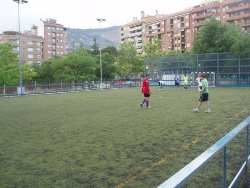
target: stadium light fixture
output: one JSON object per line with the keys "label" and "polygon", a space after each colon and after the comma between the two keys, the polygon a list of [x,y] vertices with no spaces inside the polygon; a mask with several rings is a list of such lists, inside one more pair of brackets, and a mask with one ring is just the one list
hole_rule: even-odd
{"label": "stadium light fixture", "polygon": [[20,76],[20,93],[22,97],[22,63],[21,52],[21,48],[20,33],[20,17],[19,4],[29,3],[27,2],[29,1],[23,0],[13,0],[14,2],[18,4],[18,27],[19,35],[18,33],[19,43],[19,64],[20,72],[19,70]]}
{"label": "stadium light fixture", "polygon": [[[100,89],[102,86],[102,62],[101,47],[101,43],[99,40],[100,50]],[[107,21],[105,19],[101,18],[97,18],[97,20],[99,23],[99,27],[101,30],[101,22]]]}

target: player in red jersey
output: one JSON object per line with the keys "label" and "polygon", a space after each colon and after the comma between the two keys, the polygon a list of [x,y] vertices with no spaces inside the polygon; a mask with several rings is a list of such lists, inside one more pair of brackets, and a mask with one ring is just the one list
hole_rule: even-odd
{"label": "player in red jersey", "polygon": [[151,92],[149,86],[149,81],[148,83],[149,75],[146,75],[146,76],[143,81],[142,88],[141,92],[144,94],[144,98],[141,103],[140,105],[142,108],[145,102],[146,102],[146,108],[151,108],[149,105],[149,99]]}

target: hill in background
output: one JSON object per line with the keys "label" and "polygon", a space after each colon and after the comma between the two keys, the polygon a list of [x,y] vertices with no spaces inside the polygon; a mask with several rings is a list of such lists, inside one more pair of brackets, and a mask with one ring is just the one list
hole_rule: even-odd
{"label": "hill in background", "polygon": [[80,48],[82,44],[84,48],[91,49],[91,47],[94,43],[94,38],[96,38],[97,44],[101,43],[101,47],[104,48],[108,46],[113,46],[117,48],[118,50],[119,44],[119,26],[112,26],[114,27],[95,29],[83,29],[67,28],[67,40],[68,50],[66,51],[70,52],[74,51]]}

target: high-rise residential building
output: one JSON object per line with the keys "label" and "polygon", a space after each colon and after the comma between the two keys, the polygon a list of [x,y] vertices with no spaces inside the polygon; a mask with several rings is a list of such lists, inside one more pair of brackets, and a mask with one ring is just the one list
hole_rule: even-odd
{"label": "high-rise residential building", "polygon": [[43,60],[45,61],[49,59],[50,58],[58,56],[62,57],[67,53],[66,49],[67,43],[67,29],[62,25],[57,23],[56,20],[57,19],[48,19],[44,21],[42,19],[44,26],[44,35],[43,54]]}
{"label": "high-rise residential building", "polygon": [[[160,15],[156,14],[156,16],[149,16],[143,17],[144,13],[142,10],[142,18],[139,20],[134,20],[126,25],[120,26],[120,45],[125,41],[133,41],[137,48],[137,50],[141,55],[143,52],[143,46],[155,36],[162,41],[162,49],[167,52],[174,51],[180,52],[191,51],[192,47],[192,43],[194,38],[195,33],[201,28],[205,21],[209,20],[213,15],[218,20],[234,24],[238,27],[247,32],[250,33],[250,4],[249,0],[206,0],[206,1],[196,6],[190,8],[186,10],[168,15]],[[138,47],[138,43],[136,39],[142,37],[142,42]]]}
{"label": "high-rise residential building", "polygon": [[165,26],[166,22],[166,18],[165,15],[159,14],[158,15],[158,11],[156,11],[156,15],[154,16],[148,16],[148,19],[146,20],[145,27],[145,33],[146,43],[152,41],[153,38],[155,37],[160,40],[164,41],[165,31],[166,30]]}
{"label": "high-rise residential building", "polygon": [[152,16],[145,16],[145,12],[143,10],[141,13],[141,19],[137,19],[135,16],[133,19],[133,21],[127,24],[120,27],[119,32],[120,44],[121,44],[127,41],[131,41],[135,44],[137,51],[138,54],[142,54],[143,52],[143,47],[146,43],[147,42],[146,35],[147,34],[146,27],[146,23],[150,22],[156,19],[156,20],[163,16],[162,15],[158,15],[158,13],[156,10],[156,15]]}
{"label": "high-rise residential building", "polygon": [[[0,36],[0,43],[10,42],[14,45],[13,50],[13,52],[17,53],[19,57],[19,50],[20,50],[21,57],[21,59],[20,57],[22,63],[31,63],[35,62],[39,64],[42,62],[43,52],[43,37],[37,35],[37,26],[32,26],[31,31],[25,31],[24,33],[20,33],[20,42],[19,39],[19,32],[13,31],[7,31],[3,32]],[[19,49],[19,45],[20,43],[21,49],[20,49]]]}
{"label": "high-rise residential building", "polygon": [[190,20],[190,14],[191,14],[190,10],[186,10],[172,14],[166,16],[166,23],[165,46],[164,50],[167,52],[171,51],[184,52],[189,50],[191,45],[190,42],[191,44],[192,33],[190,27],[191,27]]}
{"label": "high-rise residential building", "polygon": [[223,0],[221,4],[222,4],[221,11],[222,20],[226,22],[234,24],[238,27],[241,28],[247,32],[250,33],[250,1],[248,0]]}

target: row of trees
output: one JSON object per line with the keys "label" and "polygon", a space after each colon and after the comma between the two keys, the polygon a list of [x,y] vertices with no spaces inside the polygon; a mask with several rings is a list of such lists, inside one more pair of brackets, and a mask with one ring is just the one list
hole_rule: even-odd
{"label": "row of trees", "polygon": [[[75,51],[67,54],[64,58],[58,57],[52,58],[44,62],[40,65],[35,63],[22,65],[22,75],[24,81],[35,80],[44,80],[52,82],[63,81],[68,82],[74,80],[74,81],[99,80],[100,78],[100,51],[95,39],[92,48],[94,50],[89,50],[82,47]],[[205,22],[204,26],[197,32],[194,39],[192,52],[185,52],[188,53],[208,53],[231,52],[235,53],[238,56],[244,56],[250,52],[250,35],[232,25],[216,20],[215,17],[211,17],[210,21]],[[131,74],[138,75],[142,74],[144,69],[144,61],[145,57],[172,55],[179,53],[177,52],[171,52],[167,54],[161,49],[162,42],[155,37],[148,43],[144,47],[144,55],[138,55],[135,47],[132,42],[126,42],[121,45],[119,51],[114,47],[109,46],[101,50],[102,56],[102,66],[103,80],[110,80],[119,77],[130,76]],[[9,43],[0,44],[0,85],[18,85],[19,79],[19,69],[18,56],[12,50],[13,46]]]}

